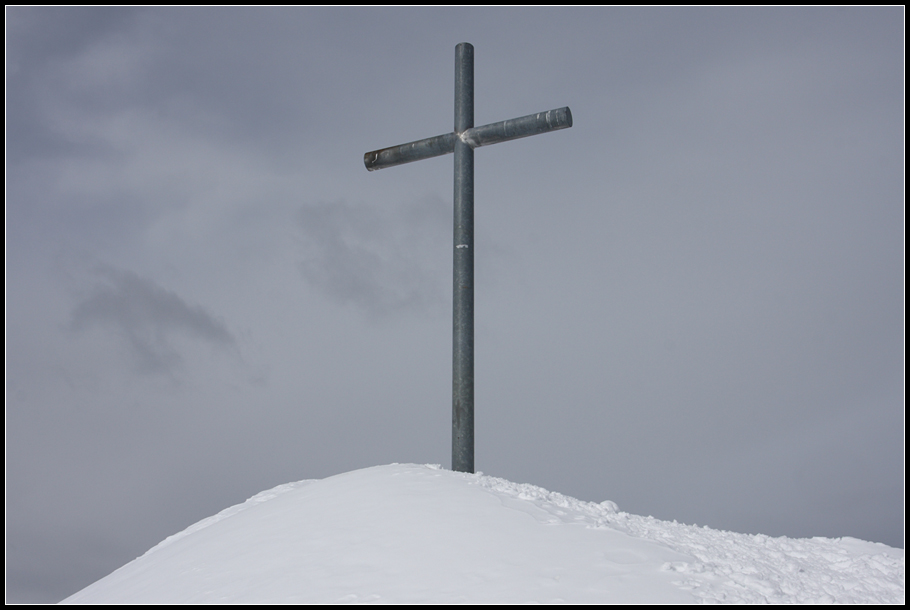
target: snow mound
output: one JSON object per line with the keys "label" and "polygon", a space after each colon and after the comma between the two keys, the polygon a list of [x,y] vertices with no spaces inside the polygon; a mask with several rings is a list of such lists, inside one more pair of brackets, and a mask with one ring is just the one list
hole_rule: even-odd
{"label": "snow mound", "polygon": [[361,602],[412,603],[686,603],[699,602],[752,603],[904,603],[904,550],[854,539],[793,539],[731,533],[622,513],[613,502],[588,503],[537,487],[479,474],[455,473],[434,465],[391,464],[330,477],[281,485],[199,522],[160,543],[140,557],[61,603],[306,603]]}

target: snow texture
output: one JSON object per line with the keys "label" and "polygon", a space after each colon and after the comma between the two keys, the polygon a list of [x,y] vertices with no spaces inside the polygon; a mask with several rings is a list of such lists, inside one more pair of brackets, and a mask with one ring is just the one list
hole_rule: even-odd
{"label": "snow texture", "polygon": [[537,487],[479,474],[455,473],[434,465],[393,464],[350,472],[321,480],[307,480],[278,486],[199,522],[159,543],[140,557],[62,602],[67,603],[583,603],[904,603],[904,550],[851,538],[794,539],[732,533],[623,513],[613,502],[585,502]]}

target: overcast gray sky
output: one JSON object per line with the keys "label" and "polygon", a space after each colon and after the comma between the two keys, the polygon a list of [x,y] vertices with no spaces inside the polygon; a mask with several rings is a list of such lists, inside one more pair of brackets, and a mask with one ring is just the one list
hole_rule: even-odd
{"label": "overcast gray sky", "polygon": [[277,484],[394,462],[450,464],[451,364],[452,156],[367,173],[362,153],[452,130],[454,47],[463,40],[475,46],[475,122],[479,125],[569,105],[573,128],[476,150],[476,467],[483,472],[593,501],[614,500],[625,511],[747,533],[861,538],[903,547],[904,450],[904,10],[892,9],[533,8],[7,9],[6,358],[6,600],[56,602],[121,566],[170,534]]}

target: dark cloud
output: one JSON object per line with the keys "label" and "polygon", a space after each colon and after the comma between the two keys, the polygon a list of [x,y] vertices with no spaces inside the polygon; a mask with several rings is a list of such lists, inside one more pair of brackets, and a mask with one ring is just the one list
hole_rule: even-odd
{"label": "dark cloud", "polygon": [[[51,126],[46,116],[48,96],[38,77],[46,77],[52,66],[79,56],[99,41],[115,36],[131,23],[137,13],[137,9],[114,7],[12,7],[7,10],[7,29],[8,53],[7,60],[8,96],[7,145],[9,152],[8,162],[14,163],[26,157],[68,153],[78,149],[77,145]],[[60,91],[54,93],[55,102],[59,102]]]}
{"label": "dark cloud", "polygon": [[374,315],[386,315],[400,311],[422,311],[442,301],[447,274],[438,264],[449,256],[451,239],[449,206],[439,200],[425,200],[388,210],[341,202],[319,203],[302,206],[298,214],[299,227],[302,233],[304,256],[299,265],[300,272],[307,282],[338,302],[351,304]]}
{"label": "dark cloud", "polygon": [[95,286],[91,294],[73,309],[69,328],[78,331],[94,326],[99,326],[115,330],[125,341],[141,372],[161,373],[170,371],[180,364],[182,358],[174,344],[174,337],[183,336],[201,340],[218,347],[232,346],[235,340],[223,323],[217,320],[202,307],[189,305],[179,296],[132,272],[105,267],[98,270],[98,275],[107,280]]}

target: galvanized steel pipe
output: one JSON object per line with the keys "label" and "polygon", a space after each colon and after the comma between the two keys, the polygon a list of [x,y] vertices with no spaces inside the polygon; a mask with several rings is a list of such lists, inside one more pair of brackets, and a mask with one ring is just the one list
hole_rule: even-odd
{"label": "galvanized steel pipe", "polygon": [[474,77],[473,46],[467,42],[456,45],[455,64],[455,99],[454,132],[365,153],[364,164],[371,171],[450,153],[454,153],[453,316],[452,443],[452,467],[454,471],[474,472],[474,282],[473,274],[474,254],[473,223],[474,187],[474,148],[570,127],[572,123],[571,111],[565,107],[474,128]]}
{"label": "galvanized steel pipe", "polygon": [[[454,226],[453,281],[453,349],[452,470],[474,473],[474,293],[473,270],[474,248],[473,227],[474,185],[474,149],[459,138],[454,145]],[[468,43],[461,43],[456,46],[455,79],[455,102],[454,125],[455,133],[461,133],[473,127],[474,75],[473,46]]]}
{"label": "galvanized steel pipe", "polygon": [[474,148],[572,127],[572,116],[569,107],[556,109],[498,122],[478,127],[441,135],[370,152],[364,154],[364,164],[369,171],[373,171],[454,152],[455,141],[459,139]]}

